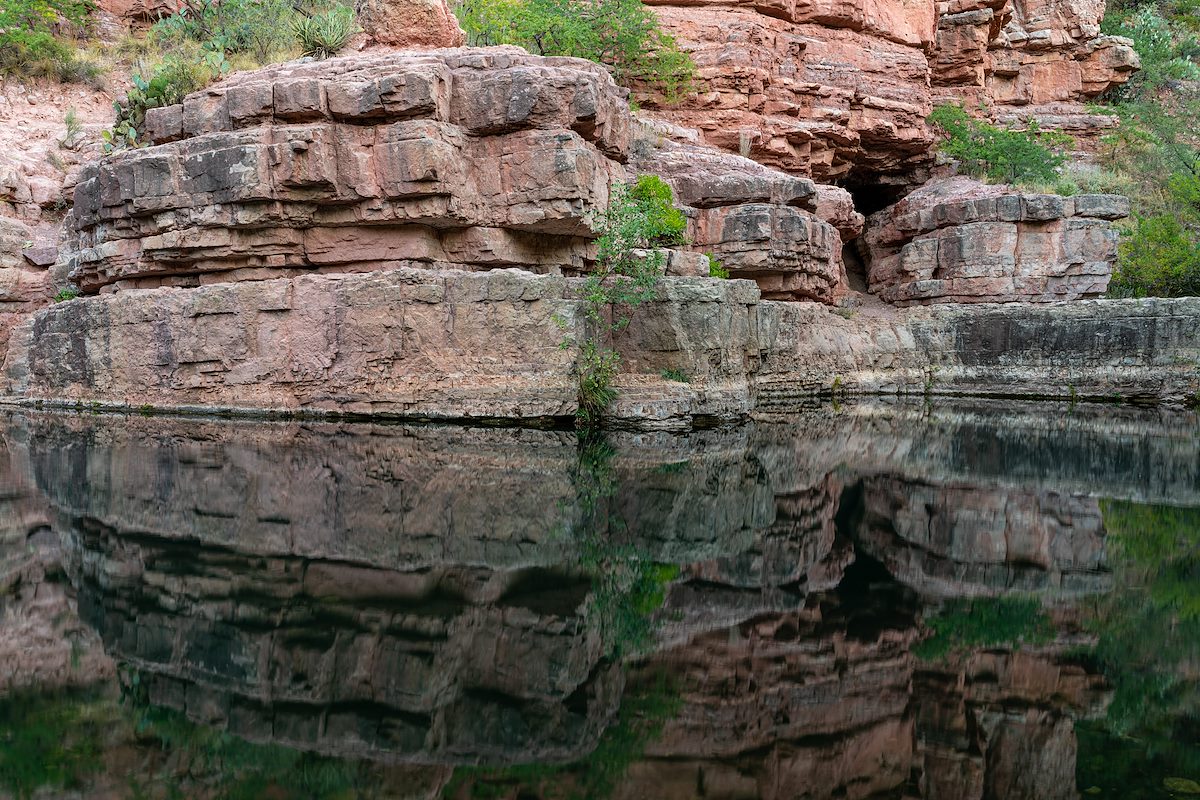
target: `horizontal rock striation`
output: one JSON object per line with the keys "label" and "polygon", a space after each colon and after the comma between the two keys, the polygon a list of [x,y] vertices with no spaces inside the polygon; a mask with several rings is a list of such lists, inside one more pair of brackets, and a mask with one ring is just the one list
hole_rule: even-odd
{"label": "horizontal rock striation", "polygon": [[278,66],[237,76],[148,115],[146,138],[159,146],[120,153],[87,168],[76,190],[72,251],[73,277],[84,292],[284,276],[310,270],[357,271],[434,263],[484,267],[521,266],[537,270],[582,269],[587,240],[594,236],[588,216],[607,205],[610,183],[620,179],[632,123],[625,102],[604,69],[585,61],[532,58],[516,50],[398,54]]}
{"label": "horizontal rock striation", "polygon": [[[577,407],[575,357],[589,325],[577,293],[579,280],[510,270],[475,273],[396,270],[362,275],[322,275],[186,289],[162,289],[75,300],[49,308],[15,329],[4,368],[9,402],[96,403],[109,406],[322,414],[334,412],[410,417],[530,419],[571,416]],[[1067,304],[940,305],[907,309],[867,308],[839,314],[818,304],[764,301],[749,281],[666,278],[657,301],[646,304],[613,342],[624,358],[611,415],[618,424],[685,429],[700,421],[795,409],[811,397],[839,393],[1006,395],[1032,397],[1128,398],[1190,404],[1199,388],[1200,300],[1090,300]],[[675,369],[687,382],[662,374]]]}
{"label": "horizontal rock striation", "polygon": [[1129,199],[1114,195],[1081,195],[1073,197],[1023,193],[1010,187],[984,185],[963,177],[929,183],[898,203],[872,216],[863,242],[870,290],[886,301],[900,305],[934,303],[1004,302],[1015,301],[1048,302],[1101,296],[1106,290],[1117,258],[1118,231],[1110,224],[1129,215]]}
{"label": "horizontal rock striation", "polygon": [[[538,273],[586,274],[595,259],[596,226],[615,186],[626,181],[635,130],[623,93],[600,66],[582,60],[532,57],[515,48],[395,53],[277,66],[237,76],[147,115],[146,138],[156,146],[120,153],[86,168],[78,185],[66,255],[73,279],[87,293],[289,277],[311,272],[365,272],[407,267],[481,270],[514,267]],[[795,195],[765,198],[743,193],[749,173],[758,184],[796,182],[734,155],[696,153],[709,175],[683,202],[740,214],[740,223],[721,224],[708,210],[695,214],[695,250],[730,251],[747,263],[731,265],[778,297],[834,301],[844,288],[838,232],[814,215],[816,204],[793,208]],[[637,170],[653,171],[659,146],[645,138]]]}
{"label": "horizontal rock striation", "polygon": [[935,103],[951,100],[976,109],[982,102],[1001,121],[1037,119],[1047,126],[1089,135],[1114,120],[1090,114],[1083,103],[1124,80],[1139,65],[1129,42],[1099,34],[1105,4],[1096,0],[961,0],[944,4],[928,0],[872,0],[863,4],[809,0],[752,4],[719,0],[700,2],[648,0],[662,23],[692,55],[698,67],[698,93],[677,106],[658,108],[659,116],[698,130],[704,141],[730,151],[747,153],[771,166],[827,182],[848,182],[870,192],[879,183],[904,185],[928,166],[934,137],[924,119]]}
{"label": "horizontal rock striation", "polygon": [[1139,399],[1190,405],[1200,389],[1198,320],[1200,316],[1200,299],[1086,300],[1061,304],[1028,304],[933,305],[899,311],[862,309],[844,318],[828,310],[807,304],[759,303],[757,313],[759,341],[769,343],[755,375],[756,407],[759,414],[794,407],[805,397],[825,393],[992,395],[1033,398]]}
{"label": "horizontal rock striation", "polygon": [[[356,275],[320,275],[184,289],[142,290],[60,303],[21,327],[23,338],[9,346],[11,390],[28,398],[204,409],[232,408],[317,413],[331,412],[411,417],[531,419],[574,415],[577,402],[576,358],[590,328],[581,299],[582,280],[503,269],[482,273],[400,269]],[[752,409],[747,377],[758,356],[753,334],[754,285],[746,281],[667,278],[662,283],[658,301],[647,303],[613,343],[626,357],[626,389],[615,413],[647,425],[688,426],[694,417],[740,418]],[[689,383],[664,381],[663,370],[677,370],[689,376]]]}
{"label": "horizontal rock striation", "polygon": [[1082,103],[1125,81],[1140,64],[1129,40],[1100,34],[1100,25],[1106,5],[1098,0],[965,0],[953,3],[940,15],[931,78],[935,101],[959,103],[969,108],[986,103],[992,116],[1003,123],[1026,124],[1033,119],[1043,127],[1062,130],[1088,141],[1117,122],[1113,117],[1092,112]]}
{"label": "horizontal rock striation", "polygon": [[651,3],[662,24],[691,54],[697,65],[697,94],[677,106],[658,110],[658,115],[699,131],[705,142],[733,152],[747,153],[764,164],[828,183],[866,175],[904,175],[926,161],[933,138],[923,119],[930,112],[927,51],[933,42],[936,18],[933,0],[871,2],[867,4],[801,2],[752,6],[738,3]]}

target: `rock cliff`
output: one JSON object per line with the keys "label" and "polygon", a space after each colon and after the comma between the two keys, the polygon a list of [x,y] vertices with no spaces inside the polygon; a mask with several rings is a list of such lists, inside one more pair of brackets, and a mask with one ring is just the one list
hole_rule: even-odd
{"label": "rock cliff", "polygon": [[796,0],[763,3],[715,2],[691,3],[649,0],[664,26],[691,52],[698,66],[698,95],[674,108],[661,108],[656,113],[699,131],[704,141],[790,172],[857,187],[865,194],[877,194],[882,184],[909,185],[931,162],[932,133],[924,120],[935,102],[954,101],[973,108],[983,104],[1000,120],[1037,118],[1047,126],[1085,135],[1116,121],[1090,114],[1083,103],[1126,79],[1139,63],[1128,41],[1099,34],[1105,4],[1099,0],[961,0],[944,4],[929,0],[873,0],[863,3]]}

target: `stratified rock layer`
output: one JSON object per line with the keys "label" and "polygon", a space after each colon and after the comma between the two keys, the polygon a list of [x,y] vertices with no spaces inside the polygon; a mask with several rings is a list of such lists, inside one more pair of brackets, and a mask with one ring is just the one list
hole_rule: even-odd
{"label": "stratified rock layer", "polygon": [[734,152],[748,152],[763,163],[822,181],[849,181],[869,193],[878,182],[912,183],[912,175],[928,166],[934,137],[924,119],[935,102],[956,101],[976,109],[983,102],[998,119],[1036,117],[1048,126],[1086,134],[1113,121],[1089,114],[1083,102],[1126,80],[1138,61],[1127,41],[1099,35],[1105,5],[1097,0],[883,0],[860,3],[796,0],[751,4],[722,0],[696,3],[671,0],[648,0],[666,29],[691,53],[698,67],[697,94],[677,106],[658,109],[658,115],[700,131],[704,141]]}
{"label": "stratified rock layer", "polygon": [[994,119],[1020,125],[1036,119],[1044,128],[1059,129],[1088,140],[1117,122],[1113,116],[1096,115],[1080,103],[1124,81],[1140,64],[1129,40],[1100,34],[1100,24],[1106,9],[1102,0],[962,0],[948,4],[939,18],[936,47],[931,76],[935,101],[954,102],[972,108],[985,103]]}
{"label": "stratified rock layer", "polygon": [[1030,301],[1047,302],[1100,296],[1106,291],[1117,257],[1118,233],[1110,222],[1128,216],[1129,200],[1116,195],[1081,195],[1073,197],[1024,193],[1007,186],[988,186],[962,177],[928,184],[896,204],[872,216],[864,242],[870,290],[888,302],[899,304]]}
{"label": "stratified rock layer", "polygon": [[[9,399],[18,402],[98,403],[111,406],[306,412],[342,412],[440,418],[476,417],[522,419],[571,416],[577,407],[576,358],[591,326],[579,296],[583,280],[505,270],[477,273],[395,270],[361,275],[321,275],[185,289],[156,289],[74,300],[48,308],[14,330],[4,368]],[[839,314],[818,304],[760,300],[750,281],[665,277],[655,300],[643,306],[612,343],[623,356],[611,418],[644,427],[689,427],[698,419],[729,419],[795,408],[814,396],[843,392],[990,394],[1043,397],[1118,397],[1190,402],[1200,387],[1194,355],[1200,350],[1200,300],[1086,300],[1071,304],[939,305],[908,309],[868,308]]]}
{"label": "stratified rock layer", "polygon": [[[602,67],[579,59],[532,57],[514,48],[392,53],[277,66],[232,77],[173,106],[148,111],[146,138],[158,146],[118,154],[86,169],[78,188],[67,255],[75,282],[86,292],[264,279],[313,272],[362,272],[402,267],[486,269],[514,267],[540,273],[583,274],[593,266],[597,221],[608,206],[613,187],[633,176],[626,171],[634,130],[624,95]],[[695,249],[735,253],[772,296],[834,301],[844,289],[838,233],[808,208],[792,208],[790,199],[738,195],[746,172],[761,184],[792,180],[736,156],[700,154],[710,171],[700,205],[723,207],[742,222],[726,224],[702,218],[693,222]],[[641,141],[638,170],[653,170],[658,146],[648,139]]]}

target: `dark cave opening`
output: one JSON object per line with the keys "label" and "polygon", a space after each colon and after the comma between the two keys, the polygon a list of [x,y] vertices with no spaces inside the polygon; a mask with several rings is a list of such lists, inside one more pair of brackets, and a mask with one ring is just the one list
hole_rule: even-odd
{"label": "dark cave opening", "polygon": [[856,210],[864,216],[868,216],[893,204],[905,196],[912,187],[905,184],[900,184],[884,182],[877,178],[869,178],[865,180],[847,181],[843,188],[850,193]]}

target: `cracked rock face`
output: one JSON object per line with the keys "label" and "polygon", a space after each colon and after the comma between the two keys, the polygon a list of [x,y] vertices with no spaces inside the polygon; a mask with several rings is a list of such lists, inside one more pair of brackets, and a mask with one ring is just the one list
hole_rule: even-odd
{"label": "cracked rock face", "polygon": [[765,164],[822,181],[872,185],[875,181],[911,183],[911,175],[929,165],[934,136],[924,120],[934,104],[953,100],[972,108],[984,103],[990,114],[1003,120],[1036,118],[1047,127],[1063,128],[1078,135],[1091,135],[1114,123],[1112,118],[1090,114],[1082,103],[1128,78],[1138,61],[1128,41],[1099,34],[1105,4],[1099,0],[886,0],[850,3],[833,0],[777,0],[755,4],[650,0],[662,24],[694,57],[698,70],[698,94],[676,107],[660,108],[660,116],[698,130],[702,141],[730,151],[747,153]]}
{"label": "cracked rock face", "polygon": [[[173,106],[150,111],[146,137],[157,146],[118,154],[86,169],[77,188],[68,255],[73,277],[86,293],[296,276],[308,272],[359,272],[402,267],[488,269],[514,267],[538,273],[582,274],[593,265],[597,213],[608,207],[612,187],[640,172],[671,171],[684,206],[695,206],[692,250],[720,254],[733,272],[756,279],[773,298],[835,301],[843,287],[839,232],[817,216],[813,185],[719,151],[644,139],[631,166],[633,125],[624,94],[600,66],[576,59],[533,57],[512,47],[396,53],[281,65],[232,77]],[[685,263],[679,271],[708,274]],[[831,214],[846,224],[836,204]]]}
{"label": "cracked rock face", "polygon": [[864,243],[869,259],[869,289],[887,301],[901,305],[955,302],[1048,302],[1101,296],[1106,291],[1116,260],[1119,234],[1110,223],[1129,215],[1129,199],[1113,195],[1081,195],[1074,197],[1023,193],[1010,187],[985,185],[962,177],[928,184],[893,206],[872,216]]}

